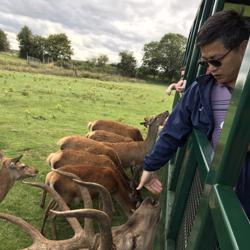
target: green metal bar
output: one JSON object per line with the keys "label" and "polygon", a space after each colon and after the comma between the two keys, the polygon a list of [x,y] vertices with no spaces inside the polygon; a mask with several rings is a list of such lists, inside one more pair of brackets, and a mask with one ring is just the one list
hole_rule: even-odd
{"label": "green metal bar", "polygon": [[213,183],[218,183],[230,186],[235,186],[241,169],[241,166],[244,160],[247,150],[248,143],[250,142],[250,131],[249,126],[250,118],[249,114],[250,100],[250,40],[244,57],[236,83],[235,89],[232,95],[231,104],[228,111],[227,117],[226,117],[221,136],[219,140],[218,145],[215,152],[216,153],[213,161],[213,165],[212,169],[216,172],[216,176]]}
{"label": "green metal bar", "polygon": [[[250,57],[250,50],[248,45],[246,54],[244,58],[238,78],[235,92],[233,96],[231,105],[228,112],[232,109],[231,114],[233,114],[226,119],[219,145],[216,149],[215,155],[210,172],[209,171],[210,181],[206,180],[206,182],[215,183],[232,184],[228,186],[234,186],[238,177],[240,169],[240,159],[244,158],[250,138],[249,136],[250,132],[248,128],[249,120],[248,110],[250,98],[249,69],[250,65],[249,61]],[[211,219],[209,209],[207,202],[209,193],[211,189],[211,185],[206,184],[200,207],[199,208],[190,237],[190,244],[188,245],[188,249],[199,249],[202,245],[204,233],[208,231],[207,225],[211,224]],[[237,201],[238,206],[240,206],[238,199]],[[229,132],[231,123],[231,133]],[[245,151],[241,149],[245,146]],[[213,226],[209,231],[209,232],[213,230]],[[223,241],[220,237],[218,240]],[[240,97],[242,101],[238,101]],[[212,182],[211,180],[214,177]]]}
{"label": "green metal bar", "polygon": [[192,35],[190,41],[189,50],[187,56],[186,60],[185,58],[185,63],[186,69],[185,78],[187,78],[187,72],[189,72],[190,68],[190,64],[191,60],[195,45],[195,38],[197,34],[198,30],[200,26],[200,22],[202,15],[204,7],[205,0],[203,0],[201,3],[200,7],[195,19]]}
{"label": "green metal bar", "polygon": [[213,14],[219,11],[223,10],[224,6],[225,0],[215,0],[215,1],[212,13]]}
{"label": "green metal bar", "polygon": [[217,236],[219,243],[220,249],[224,250],[234,250],[238,249],[243,250],[247,250],[250,248],[248,239],[250,235],[250,225],[248,220],[240,204],[238,199],[233,190],[232,187],[219,185],[215,185],[212,190],[212,194],[210,196],[209,204],[215,227]]}
{"label": "green metal bar", "polygon": [[[199,56],[200,53],[198,48],[196,47],[194,47],[191,59],[188,63],[189,63],[189,65],[187,77],[187,88],[193,82],[196,76],[197,72],[197,63]],[[211,13],[214,0],[205,0],[204,3],[204,5],[198,27],[197,26],[197,31],[195,35],[195,37],[197,33],[200,28],[204,22],[209,16]]]}
{"label": "green metal bar", "polygon": [[157,227],[157,228],[153,245],[153,249],[156,250],[161,250],[164,248],[166,236],[166,225],[168,216],[167,215],[167,200],[169,200],[168,193],[168,188],[167,190],[168,184],[168,178],[170,170],[168,166],[164,166],[166,167],[161,168],[157,174],[164,188],[163,187],[163,191],[160,196],[160,205],[162,210],[161,219]]}
{"label": "green metal bar", "polygon": [[176,158],[174,164],[174,168],[173,173],[171,177],[169,188],[169,190],[174,191],[176,190],[176,188],[178,180],[179,175],[183,161],[186,150],[186,145],[179,149],[176,155]]}
{"label": "green metal bar", "polygon": [[176,190],[175,197],[175,201],[173,206],[167,234],[167,238],[169,238],[175,240],[177,236],[181,223],[183,212],[184,211],[190,187],[191,186],[196,167],[196,163],[197,162],[193,161],[194,156],[194,152],[192,144],[190,147],[187,147],[187,151],[184,158],[183,164],[179,178],[178,183]]}
{"label": "green metal bar", "polygon": [[203,133],[198,130],[194,130],[191,136],[194,144],[195,153],[196,155],[196,159],[198,163],[199,172],[202,183],[204,184],[209,172],[211,163],[213,158],[213,150],[210,143],[204,133]]}
{"label": "green metal bar", "polygon": [[210,185],[206,185],[201,199],[199,208],[193,225],[191,233],[189,237],[188,244],[186,250],[211,250],[215,249],[216,241],[216,237],[213,222],[211,218],[211,215],[208,203],[208,196],[210,192],[211,188],[211,186]]}

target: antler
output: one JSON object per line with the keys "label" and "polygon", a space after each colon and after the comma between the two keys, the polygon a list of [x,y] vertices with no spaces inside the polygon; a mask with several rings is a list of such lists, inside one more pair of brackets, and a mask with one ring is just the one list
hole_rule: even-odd
{"label": "antler", "polygon": [[64,211],[63,212],[51,210],[51,214],[52,213],[56,215],[62,215],[66,217],[66,218],[71,217],[81,217],[81,216],[90,218],[95,219],[97,220],[100,232],[100,250],[110,250],[113,248],[112,245],[113,239],[112,241],[111,225],[111,221],[108,215],[104,212],[99,210],[93,209],[76,209],[78,210]]}
{"label": "antler", "polygon": [[[24,183],[32,186],[41,188],[45,190],[49,193],[50,193],[53,198],[57,203],[61,211],[69,210],[69,208],[65,202],[57,192],[47,185],[42,183],[30,182],[22,182]],[[73,218],[69,218],[71,219],[68,219],[68,222],[71,226],[75,233],[75,234],[82,233],[83,229],[77,219]]]}
{"label": "antler", "polygon": [[[31,225],[22,219],[18,217],[11,215],[0,213],[0,218],[8,221],[19,226],[27,233],[31,236],[33,243],[32,245],[22,250],[27,250],[48,249],[59,250],[63,249],[68,250],[72,250],[83,249],[83,247],[89,247],[89,244],[88,239],[85,238],[83,234],[77,235],[70,239],[57,241],[51,240],[46,239],[45,237],[40,234],[40,232]],[[74,219],[72,218],[67,218],[68,221]]]}
{"label": "antler", "polygon": [[114,210],[111,196],[109,192],[104,186],[97,183],[80,181],[80,180],[73,179],[74,182],[76,182],[80,190],[83,188],[87,188],[99,192],[102,202],[103,210],[110,218],[111,219],[112,219],[112,215]]}
{"label": "antler", "polygon": [[13,215],[6,214],[4,213],[0,213],[0,218],[10,222],[17,225],[21,227],[23,231],[24,231],[28,234],[29,234],[33,241],[34,241],[38,240],[36,239],[45,240],[45,238],[38,230],[28,223],[22,219]]}
{"label": "antler", "polygon": [[[93,203],[91,197],[87,188],[81,188],[80,190],[83,202],[84,202],[84,207],[89,208],[93,208]],[[72,180],[74,179],[77,180],[81,181],[81,179],[76,175],[72,173],[67,172],[52,168],[53,171],[59,173],[59,174],[64,176]]]}
{"label": "antler", "polygon": [[[89,191],[83,184],[81,188],[79,188],[84,205],[85,208],[93,208],[93,204]],[[86,219],[84,221],[84,229],[87,237],[91,239],[94,237],[94,229],[93,225],[92,220]],[[73,180],[80,181],[81,183],[81,179],[76,175],[72,173],[67,172],[52,168],[52,170],[66,177],[71,179],[73,182]]]}

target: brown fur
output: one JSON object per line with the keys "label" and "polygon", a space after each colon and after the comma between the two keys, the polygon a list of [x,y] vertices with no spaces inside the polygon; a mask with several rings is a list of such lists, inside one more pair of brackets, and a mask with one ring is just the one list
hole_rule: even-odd
{"label": "brown fur", "polygon": [[103,130],[93,130],[95,131],[91,131],[86,134],[86,137],[93,140],[97,141],[106,142],[113,142],[111,143],[120,142],[129,142],[134,140],[129,137],[126,137],[115,133]]}
{"label": "brown fur", "polygon": [[143,141],[143,138],[139,129],[136,128],[119,122],[110,120],[103,120],[99,119],[101,120],[96,120],[90,123],[89,124],[88,126],[90,130],[94,131],[95,130],[104,130],[127,137],[129,137],[135,141]]}
{"label": "brown fur", "polygon": [[103,143],[92,140],[87,138],[83,136],[79,136],[75,135],[76,136],[67,136],[60,139],[57,144],[60,146],[61,150],[71,149],[72,150],[84,150],[90,153],[92,153],[98,155],[107,155],[117,166],[121,166],[121,163],[119,158],[117,154],[113,149],[109,147],[104,145]]}
{"label": "brown fur", "polygon": [[68,150],[62,150],[54,153],[52,153],[48,156],[47,161],[52,168],[56,169],[62,167],[62,166],[72,164],[72,165],[79,164],[93,164],[96,166],[108,166],[116,169],[116,165],[114,163],[108,156],[104,155],[98,155],[90,153],[86,151]]}
{"label": "brown fur", "polygon": [[[72,173],[78,176],[82,180],[88,182],[94,182],[103,185],[110,193],[115,195],[119,202],[122,206],[127,214],[131,213],[131,209],[135,209],[137,201],[136,200],[132,201],[130,196],[133,191],[130,187],[128,183],[123,177],[120,172],[110,167],[99,167],[92,164],[83,164],[81,165],[67,165],[60,168],[60,172],[61,171]],[[62,196],[66,203],[70,203],[74,198],[80,197],[79,191],[76,185],[70,179],[52,171],[47,174],[45,182],[48,185],[52,187]],[[95,192],[90,194],[94,197]]]}

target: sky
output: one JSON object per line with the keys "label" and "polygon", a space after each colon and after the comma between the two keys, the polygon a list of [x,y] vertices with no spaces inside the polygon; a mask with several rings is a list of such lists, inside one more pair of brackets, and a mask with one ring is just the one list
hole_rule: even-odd
{"label": "sky", "polygon": [[46,37],[51,34],[65,33],[70,39],[74,54],[71,58],[81,60],[86,60],[106,54],[109,58],[109,62],[119,62],[119,52],[126,50],[132,52],[139,63],[143,54],[143,46],[152,41],[159,41],[168,32],[179,33],[187,37],[201,0],[187,0],[183,1],[173,0],[59,0],[55,1],[47,0],[0,0],[0,28],[6,33],[12,49],[18,49],[18,43],[16,36],[23,26],[27,25],[31,30],[34,35],[39,35]]}

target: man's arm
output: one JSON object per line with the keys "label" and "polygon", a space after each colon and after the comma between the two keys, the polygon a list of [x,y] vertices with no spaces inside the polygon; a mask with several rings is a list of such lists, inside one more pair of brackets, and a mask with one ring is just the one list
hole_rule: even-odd
{"label": "man's arm", "polygon": [[144,186],[150,191],[154,193],[159,193],[162,189],[160,182],[154,174],[154,172],[166,164],[172,157],[177,150],[179,146],[184,144],[188,135],[192,131],[191,115],[193,108],[194,99],[194,95],[197,93],[190,88],[185,94],[178,104],[177,104],[160,134],[159,138],[156,143],[151,153],[145,156],[144,161],[144,169],[138,189],[140,189]]}

